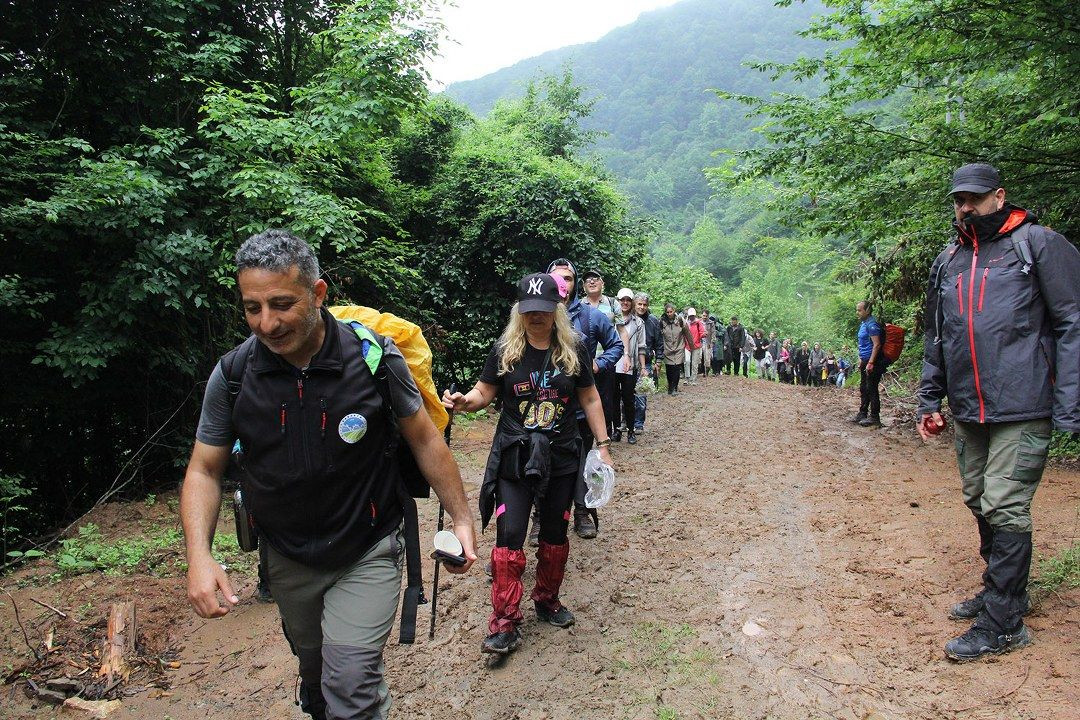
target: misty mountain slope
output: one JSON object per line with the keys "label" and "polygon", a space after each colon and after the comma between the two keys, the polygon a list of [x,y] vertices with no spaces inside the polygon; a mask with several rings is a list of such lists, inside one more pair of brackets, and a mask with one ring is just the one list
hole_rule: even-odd
{"label": "misty mountain slope", "polygon": [[499,99],[520,96],[529,80],[571,66],[576,82],[588,89],[586,97],[598,100],[584,127],[607,132],[594,145],[625,189],[648,211],[663,213],[677,227],[687,206],[699,208],[710,192],[701,168],[719,163],[712,153],[720,147],[744,147],[756,141],[743,107],[718,100],[710,88],[760,95],[791,88],[790,83],[772,83],[767,75],[748,68],[745,63],[764,59],[784,61],[815,52],[819,46],[796,35],[821,8],[816,2],[779,9],[766,0],[686,0],[673,6],[645,13],[635,23],[616,29],[597,41],[548,52],[475,80],[451,84],[445,92],[479,114],[486,114]]}

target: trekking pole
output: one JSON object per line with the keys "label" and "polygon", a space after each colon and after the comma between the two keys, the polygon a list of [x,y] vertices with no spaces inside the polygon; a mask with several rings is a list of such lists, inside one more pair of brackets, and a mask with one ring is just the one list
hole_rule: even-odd
{"label": "trekking pole", "polygon": [[[429,640],[434,639],[435,632],[437,601],[439,577],[442,561],[436,560],[435,564],[431,604],[429,634]],[[447,425],[444,431],[444,439],[448,447],[450,446],[451,434],[454,415],[453,410],[450,410]],[[438,513],[437,530],[441,532],[444,528],[444,519],[445,509],[440,499]],[[456,384],[451,382],[450,393],[456,392]]]}

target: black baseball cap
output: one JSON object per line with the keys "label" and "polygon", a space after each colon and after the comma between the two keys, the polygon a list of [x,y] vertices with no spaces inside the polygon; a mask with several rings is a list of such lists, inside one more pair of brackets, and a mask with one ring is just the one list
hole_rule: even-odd
{"label": "black baseball cap", "polygon": [[585,271],[582,276],[582,281],[586,280],[591,277],[596,277],[603,281],[603,277],[599,270],[593,268]]}
{"label": "black baseball cap", "polygon": [[517,300],[519,313],[536,312],[554,312],[562,299],[557,282],[549,273],[535,273],[523,277],[518,286]]}
{"label": "black baseball cap", "polygon": [[987,163],[971,163],[962,166],[953,173],[952,186],[948,194],[951,195],[958,192],[968,192],[981,194],[993,191],[1002,187],[999,171],[993,166]]}
{"label": "black baseball cap", "polygon": [[569,269],[576,279],[578,277],[578,273],[576,267],[569,259],[563,258],[557,258],[548,265],[546,272],[551,273],[555,268],[562,267]]}

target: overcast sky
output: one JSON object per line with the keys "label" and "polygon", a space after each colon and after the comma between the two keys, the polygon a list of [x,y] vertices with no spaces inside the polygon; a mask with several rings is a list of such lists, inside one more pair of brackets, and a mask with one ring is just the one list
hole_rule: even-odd
{"label": "overcast sky", "polygon": [[456,7],[445,7],[442,13],[449,37],[442,42],[442,57],[434,59],[430,65],[432,88],[439,89],[452,82],[477,78],[523,59],[565,46],[596,40],[614,28],[631,23],[644,11],[675,4],[676,0],[457,0]]}

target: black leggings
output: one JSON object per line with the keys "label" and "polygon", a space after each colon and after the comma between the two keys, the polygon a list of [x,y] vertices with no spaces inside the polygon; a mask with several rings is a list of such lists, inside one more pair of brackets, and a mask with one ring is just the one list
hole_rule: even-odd
{"label": "black leggings", "polygon": [[[624,427],[633,433],[636,414],[635,397],[635,390],[637,378],[637,371],[627,374],[615,373],[615,425]],[[620,416],[620,405],[622,411]]]}
{"label": "black leggings", "polygon": [[[526,482],[498,479],[496,490],[496,546],[519,550],[524,546],[530,516],[535,497],[532,489]],[[540,540],[548,544],[561,545],[567,542],[567,532],[569,513],[577,475],[576,470],[569,473],[551,476],[545,497],[536,502],[540,524]]]}
{"label": "black leggings", "polygon": [[679,381],[682,368],[682,364],[675,365],[665,364],[665,369],[668,387],[668,393],[673,392],[678,390]]}

